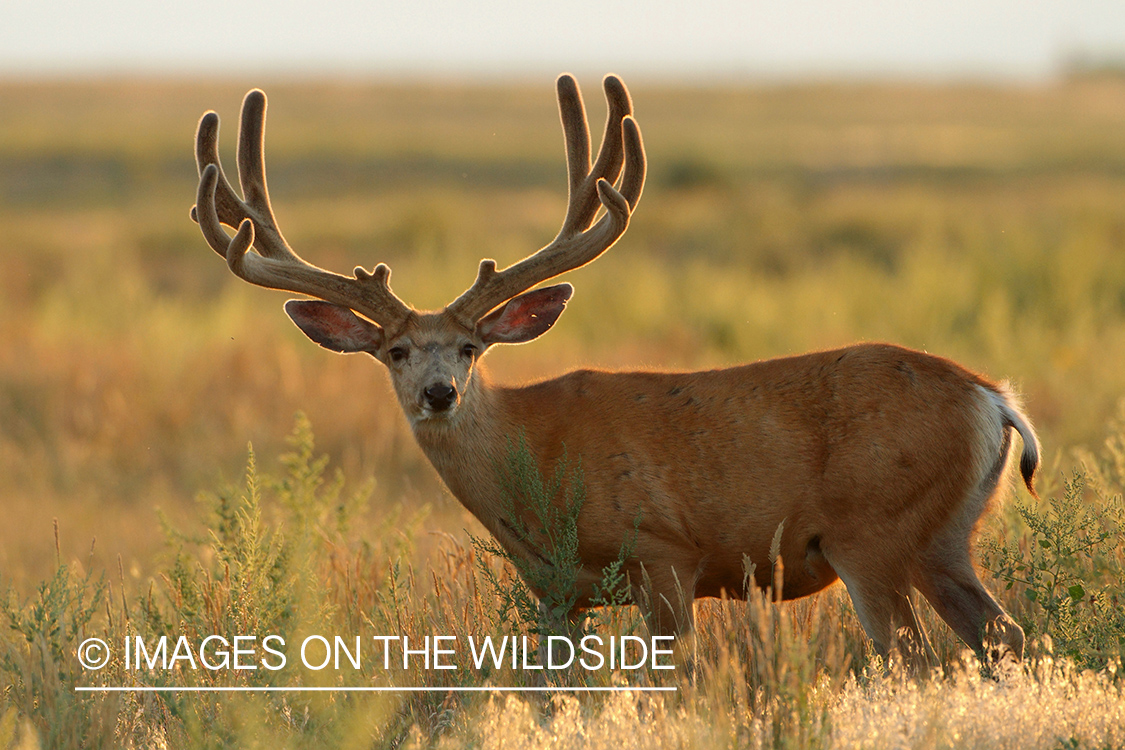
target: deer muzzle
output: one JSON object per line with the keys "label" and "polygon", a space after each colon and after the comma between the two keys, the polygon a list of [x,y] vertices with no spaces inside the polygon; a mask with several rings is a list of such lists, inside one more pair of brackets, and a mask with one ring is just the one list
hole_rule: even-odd
{"label": "deer muzzle", "polygon": [[425,404],[434,412],[443,412],[448,410],[457,401],[458,397],[456,389],[449,383],[436,383],[429,386],[423,390],[423,399]]}

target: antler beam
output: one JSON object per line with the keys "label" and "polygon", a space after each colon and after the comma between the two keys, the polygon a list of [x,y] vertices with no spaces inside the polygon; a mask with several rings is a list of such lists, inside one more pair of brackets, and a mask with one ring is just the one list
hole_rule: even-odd
{"label": "antler beam", "polygon": [[[389,289],[390,268],[381,263],[370,273],[358,266],[350,278],[322,269],[305,261],[291,249],[278,228],[269,199],[264,165],[265,94],[256,88],[246,95],[242,107],[237,157],[239,178],[244,198],[238,198],[222,170],[218,154],[219,116],[211,111],[201,117],[196,136],[196,156],[200,177],[196,203],[191,212],[209,245],[226,260],[233,273],[251,284],[303,294],[352,309],[385,328],[397,329],[413,311]],[[222,225],[238,229],[233,238],[228,236]]]}
{"label": "antler beam", "polygon": [[[632,115],[632,103],[624,84],[615,76],[607,76],[603,83],[609,110],[605,132],[597,159],[591,168],[588,121],[579,89],[573,77],[564,74],[557,81],[559,109],[565,138],[569,179],[568,209],[560,232],[552,242],[534,254],[498,273],[494,260],[482,260],[474,284],[446,308],[452,313],[473,324],[495,307],[541,282],[591,262],[611,247],[624,232],[643,189],[646,167],[644,150],[639,128]],[[606,212],[597,223],[593,223],[599,208],[605,206]]]}

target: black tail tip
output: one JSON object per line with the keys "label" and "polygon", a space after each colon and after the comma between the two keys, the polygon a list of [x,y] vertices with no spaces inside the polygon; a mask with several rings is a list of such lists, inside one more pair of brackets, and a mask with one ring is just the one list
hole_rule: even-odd
{"label": "black tail tip", "polygon": [[1030,452],[1024,452],[1021,457],[1020,466],[1021,475],[1028,490],[1033,497],[1039,498],[1034,488],[1034,478],[1039,466],[1038,456]]}

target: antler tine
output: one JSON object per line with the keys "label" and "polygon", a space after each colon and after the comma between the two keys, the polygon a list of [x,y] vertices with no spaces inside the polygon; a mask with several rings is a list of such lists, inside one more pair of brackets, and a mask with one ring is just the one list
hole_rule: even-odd
{"label": "antler tine", "polygon": [[620,193],[627,201],[630,213],[636,208],[642,194],[646,175],[646,162],[644,148],[639,126],[634,118],[630,116],[622,120],[622,128],[624,139],[624,151],[627,155],[620,183]]}
{"label": "antler tine", "polygon": [[[398,327],[412,311],[389,288],[390,268],[380,263],[371,274],[358,266],[351,278],[316,267],[300,258],[288,245],[279,230],[269,201],[264,162],[264,134],[266,99],[264,93],[255,89],[248,93],[243,102],[238,150],[239,176],[245,199],[238,199],[222,170],[217,148],[219,119],[214,112],[205,113],[197,130],[196,153],[200,174],[197,201],[191,212],[209,245],[226,259],[231,271],[251,284],[304,294],[353,309],[385,327]],[[233,239],[221,228],[223,224],[238,228]],[[248,252],[253,245],[257,253]]]}
{"label": "antler tine", "polygon": [[265,173],[264,152],[264,134],[267,102],[265,94],[259,89],[253,89],[245,95],[241,111],[237,155],[238,175],[244,198],[244,204],[257,215],[252,217],[259,228],[257,246],[258,251],[266,257],[298,258],[280,233],[269,199]]}
{"label": "antler tine", "polygon": [[[265,178],[264,155],[264,132],[266,109],[266,98],[262,90],[254,89],[245,96],[241,112],[237,158],[240,183],[246,200],[239,199],[223,171],[218,153],[219,116],[214,112],[207,112],[201,119],[197,130],[196,145],[196,159],[201,178],[206,168],[212,164],[218,171],[215,193],[216,212],[221,223],[237,228],[245,218],[253,220],[256,226],[255,236],[258,251],[268,257],[297,258],[280,233],[270,205]],[[198,212],[193,207],[192,220],[199,221]]]}
{"label": "antler tine", "polygon": [[[197,128],[196,139],[196,158],[198,170],[201,178],[207,165],[214,165],[218,171],[218,181],[215,193],[215,207],[220,220],[230,226],[237,226],[244,216],[239,200],[232,190],[228,181],[223,172],[218,154],[219,117],[213,110],[203,114]],[[191,219],[199,223],[196,206],[192,206]]]}
{"label": "antler tine", "polygon": [[[645,177],[646,163],[640,130],[632,115],[632,104],[625,85],[616,76],[606,76],[604,85],[609,111],[605,133],[597,160],[591,169],[589,162],[590,143],[586,114],[577,85],[571,76],[565,75],[558,80],[558,100],[566,145],[569,181],[568,209],[560,232],[551,243],[534,254],[498,273],[493,259],[482,260],[474,284],[446,308],[472,324],[500,304],[543,281],[591,262],[611,247],[627,228],[631,213],[639,201]],[[592,226],[599,206],[605,206],[606,214]],[[620,175],[620,191],[613,186]]]}
{"label": "antler tine", "polygon": [[627,90],[619,78],[610,74],[604,78],[603,85],[608,107],[605,130],[598,156],[592,169],[589,162],[590,144],[588,123],[584,105],[575,79],[569,75],[562,75],[557,82],[559,107],[566,145],[569,181],[569,200],[568,211],[559,235],[564,236],[587,229],[593,221],[600,204],[596,187],[598,179],[605,179],[611,183],[616,183],[624,157],[622,146],[622,120],[632,115],[632,103]]}

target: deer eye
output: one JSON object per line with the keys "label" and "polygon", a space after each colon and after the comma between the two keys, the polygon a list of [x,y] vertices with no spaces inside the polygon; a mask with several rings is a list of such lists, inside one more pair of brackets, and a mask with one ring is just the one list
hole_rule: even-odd
{"label": "deer eye", "polygon": [[406,360],[408,355],[408,351],[405,347],[397,346],[392,348],[387,352],[392,362],[396,363],[400,363]]}
{"label": "deer eye", "polygon": [[468,358],[473,358],[477,351],[477,347],[472,344],[465,344],[461,350],[461,356]]}

